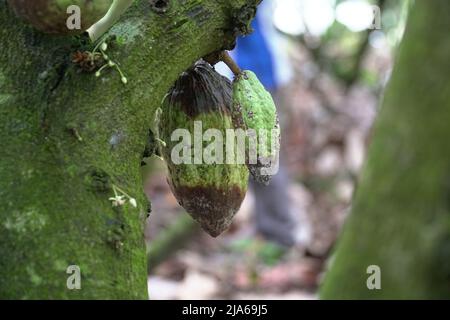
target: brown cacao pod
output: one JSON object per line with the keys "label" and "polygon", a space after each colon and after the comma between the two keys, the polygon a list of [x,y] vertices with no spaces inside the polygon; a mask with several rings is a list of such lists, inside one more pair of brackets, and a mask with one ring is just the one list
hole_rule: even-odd
{"label": "brown cacao pod", "polygon": [[[172,141],[173,133],[177,130],[184,130],[189,137],[195,136],[198,125],[202,126],[202,134],[212,130],[219,136],[226,137],[226,130],[234,130],[231,114],[232,96],[231,82],[217,73],[209,64],[202,62],[196,64],[193,68],[183,73],[165,98],[163,109],[159,125],[160,136],[166,143],[161,152],[167,164],[169,172],[169,183],[173,192],[180,204],[201,226],[204,230],[214,237],[218,236],[230,226],[234,216],[239,209],[247,191],[249,173],[245,163],[225,163],[225,159],[219,160],[217,151],[223,151],[225,147],[221,142],[215,151],[215,161],[206,160],[205,151],[217,142],[210,143],[205,140],[204,134],[199,143],[200,151],[203,161],[196,163],[193,157],[199,155],[196,143],[176,140]],[[192,156],[182,163],[174,158],[181,152]]]}
{"label": "brown cacao pod", "polygon": [[[86,30],[105,15],[112,4],[113,0],[8,0],[8,4],[18,16],[35,27],[37,29],[45,33],[61,35],[71,35],[78,34]],[[73,5],[77,6],[80,10],[80,28],[70,29],[67,23],[71,15],[67,8]]]}

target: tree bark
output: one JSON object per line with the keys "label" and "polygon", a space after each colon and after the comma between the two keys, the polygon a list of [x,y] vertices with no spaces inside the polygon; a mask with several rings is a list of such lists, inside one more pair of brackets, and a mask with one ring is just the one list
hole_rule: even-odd
{"label": "tree bark", "polygon": [[[155,111],[166,93],[179,74],[201,57],[218,50],[230,49],[237,34],[245,32],[259,0],[181,0],[161,1],[168,4],[167,10],[155,10],[154,1],[137,1],[108,34],[116,36],[107,52],[111,59],[119,63],[128,78],[128,85],[122,84],[119,74],[110,68],[97,78],[93,73],[80,73],[78,67],[71,62],[71,54],[82,47],[80,38],[67,38],[44,35],[19,21],[12,13],[4,0],[0,0],[0,163],[0,298],[34,299],[39,298],[64,299],[147,299],[147,278],[146,253],[143,232],[148,206],[142,187],[140,165]],[[137,200],[137,209],[129,204],[113,208],[109,198],[114,196],[113,185],[118,187]],[[70,264],[81,268],[81,290],[69,290],[65,282],[69,276],[65,271]]]}
{"label": "tree bark", "polygon": [[[382,298],[413,299],[450,298],[450,149],[449,145],[450,127],[450,39],[447,34],[450,29],[450,2],[443,0],[430,1],[416,1],[411,11],[407,28],[397,59],[396,65],[375,127],[367,161],[359,182],[350,216],[347,222],[321,289],[321,297],[326,299],[347,298],[361,299]],[[369,290],[366,283],[369,276],[366,269],[371,265],[378,265],[381,271],[381,290]]]}

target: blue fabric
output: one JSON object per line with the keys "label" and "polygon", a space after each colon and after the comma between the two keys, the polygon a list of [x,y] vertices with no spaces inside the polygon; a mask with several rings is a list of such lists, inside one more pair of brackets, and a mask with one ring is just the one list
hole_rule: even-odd
{"label": "blue fabric", "polygon": [[249,36],[237,38],[237,47],[235,53],[235,57],[238,64],[242,69],[253,71],[256,74],[267,90],[274,90],[277,86],[274,70],[274,59],[263,33],[261,29],[260,20],[258,16],[253,20],[252,25],[254,32]]}

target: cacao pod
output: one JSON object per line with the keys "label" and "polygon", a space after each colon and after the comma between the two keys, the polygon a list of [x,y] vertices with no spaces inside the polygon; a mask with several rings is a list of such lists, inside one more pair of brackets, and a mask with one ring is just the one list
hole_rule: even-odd
{"label": "cacao pod", "polygon": [[250,140],[247,152],[247,166],[254,179],[258,182],[267,185],[270,181],[271,177],[275,174],[278,168],[280,141],[280,129],[279,120],[275,104],[271,95],[264,87],[254,73],[247,70],[238,75],[233,82],[233,118],[236,127],[240,127],[248,130],[248,137],[254,137],[254,144]]}
{"label": "cacao pod", "polygon": [[244,162],[240,164],[226,164],[223,156],[221,162],[217,153],[225,149],[224,143],[217,143],[217,150],[213,152],[215,160],[196,161],[195,157],[203,156],[203,150],[207,150],[212,144],[207,144],[201,136],[197,143],[201,145],[192,145],[191,141],[183,141],[183,153],[194,157],[189,163],[190,156],[184,163],[180,163],[179,159],[175,160],[180,143],[172,141],[172,134],[177,130],[182,130],[196,139],[198,125],[201,124],[201,135],[211,129],[225,137],[227,128],[234,130],[231,114],[232,94],[231,82],[219,74],[208,64],[204,62],[199,62],[192,68],[182,74],[164,100],[159,126],[160,138],[167,144],[161,147],[161,153],[167,164],[169,175],[168,181],[175,196],[181,205],[201,226],[208,233],[214,237],[218,236],[231,225],[232,219],[239,209],[247,191],[249,174]]}
{"label": "cacao pod", "polygon": [[[15,13],[20,17],[40,31],[51,34],[64,35],[71,35],[78,34],[86,30],[105,15],[112,4],[113,0],[8,0],[8,3]],[[67,21],[71,14],[66,10],[72,5],[80,7],[80,16],[81,22],[80,29],[68,29]]]}

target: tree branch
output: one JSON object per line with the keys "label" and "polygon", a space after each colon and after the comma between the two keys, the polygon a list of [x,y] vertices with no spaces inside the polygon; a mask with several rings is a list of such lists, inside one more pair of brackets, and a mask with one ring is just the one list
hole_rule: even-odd
{"label": "tree branch", "polygon": [[[168,9],[163,13],[156,10],[149,1],[138,1],[109,32],[108,56],[119,65],[128,78],[128,85],[123,84],[118,73],[112,68],[106,69],[98,79],[93,73],[82,72],[70,59],[75,51],[88,49],[83,39],[54,37],[42,34],[23,24],[14,16],[4,0],[0,0],[0,127],[2,155],[0,159],[0,227],[1,235],[0,298],[146,298],[146,261],[143,226],[147,211],[146,199],[142,189],[140,165],[153,115],[167,91],[179,74],[201,57],[215,51],[232,48],[237,33],[245,31],[260,0],[171,0]],[[80,266],[82,275],[82,290],[67,290],[65,269],[71,264]],[[137,200],[138,208],[129,205],[113,208],[109,198],[114,196],[115,185]]]}

